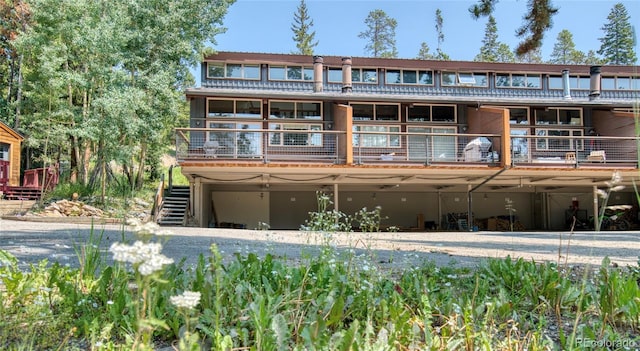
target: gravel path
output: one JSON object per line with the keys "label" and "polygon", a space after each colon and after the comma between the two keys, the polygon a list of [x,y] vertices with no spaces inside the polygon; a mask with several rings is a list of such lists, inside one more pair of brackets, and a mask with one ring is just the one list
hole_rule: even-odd
{"label": "gravel path", "polygon": [[[316,254],[326,245],[331,245],[341,251],[351,250],[371,258],[373,264],[391,268],[401,268],[427,260],[439,265],[476,266],[485,258],[521,257],[538,261],[559,261],[573,265],[586,264],[599,265],[606,255],[619,266],[637,265],[640,252],[640,232],[551,232],[413,232],[391,233],[339,233],[329,234],[294,231],[263,231],[213,228],[167,227],[174,234],[166,238],[162,252],[177,261],[184,258],[187,264],[194,264],[199,254],[208,254],[210,246],[215,243],[225,258],[231,261],[235,253],[246,254],[252,252],[262,256],[268,253],[293,261]],[[18,257],[21,267],[46,259],[77,266],[76,248],[87,242],[92,234],[92,226],[88,224],[34,222],[0,219],[0,250],[5,250]],[[93,227],[93,237],[102,236],[101,249],[106,251],[113,242],[134,239],[130,228],[111,224],[100,224]],[[559,258],[559,247],[562,252]]]}

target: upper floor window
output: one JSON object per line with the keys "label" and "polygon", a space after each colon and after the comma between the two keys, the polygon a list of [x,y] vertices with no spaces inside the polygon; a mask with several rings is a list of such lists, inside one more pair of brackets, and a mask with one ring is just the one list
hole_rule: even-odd
{"label": "upper floor window", "polygon": [[459,72],[443,71],[441,79],[443,86],[469,86],[486,87],[488,86],[487,73],[477,72]]}
{"label": "upper floor window", "polygon": [[387,70],[385,74],[385,82],[388,84],[412,84],[429,85],[433,85],[433,71],[404,70]]}
{"label": "upper floor window", "polygon": [[312,81],[314,75],[313,71],[313,67],[297,66],[294,65],[290,66],[284,66],[271,65],[269,68],[269,80],[295,80]]}
{"label": "upper floor window", "polygon": [[399,104],[384,104],[357,103],[351,104],[353,111],[353,120],[367,120],[371,121],[373,120],[382,121],[398,121],[400,118],[399,108]]}
{"label": "upper floor window", "polygon": [[219,117],[242,118],[254,118],[258,119],[261,118],[262,114],[261,108],[262,104],[260,100],[238,100],[232,99],[228,100],[216,99],[207,99],[207,105],[208,117]]}
{"label": "upper floor window", "polygon": [[[569,88],[577,90],[586,90],[590,89],[590,78],[591,77],[587,76],[569,75]],[[548,79],[549,79],[549,89],[563,89],[563,79],[562,75],[550,75]]]}
{"label": "upper floor window", "polygon": [[408,122],[437,122],[452,123],[456,122],[456,112],[455,105],[420,105],[416,104],[408,108],[407,119]]}
{"label": "upper floor window", "polygon": [[[378,83],[378,76],[377,69],[373,68],[352,68],[352,83]],[[338,83],[342,82],[342,68],[328,68],[328,81],[331,83]]]}
{"label": "upper floor window", "polygon": [[623,77],[617,76],[619,77],[602,77],[601,82],[601,89],[606,90],[640,90],[640,77]]}
{"label": "upper floor window", "polygon": [[285,101],[270,101],[269,105],[269,118],[272,119],[284,118],[293,119],[322,120],[322,104],[319,102],[307,102]]}
{"label": "upper floor window", "polygon": [[512,108],[508,108],[510,116],[510,124],[517,124],[528,125],[529,123],[529,112],[528,108],[510,107]]}
{"label": "upper floor window", "polygon": [[539,109],[535,110],[535,125],[574,125],[581,126],[583,125],[582,118],[582,109],[553,108],[549,108],[545,109]]}
{"label": "upper floor window", "polygon": [[207,62],[207,78],[231,78],[235,79],[260,80],[260,66],[257,64],[238,64],[215,62]]}
{"label": "upper floor window", "polygon": [[541,74],[523,74],[501,73],[497,73],[495,78],[496,88],[534,88],[538,89],[541,88]]}

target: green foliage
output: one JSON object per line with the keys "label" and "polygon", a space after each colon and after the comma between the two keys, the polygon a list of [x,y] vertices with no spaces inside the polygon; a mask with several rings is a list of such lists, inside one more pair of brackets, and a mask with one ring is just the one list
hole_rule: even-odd
{"label": "green foliage", "polygon": [[313,25],[313,21],[309,16],[305,0],[300,0],[300,3],[297,8],[297,12],[294,15],[294,22],[291,27],[291,29],[294,35],[293,39],[296,44],[297,50],[296,54],[307,55],[313,55],[314,48],[318,45],[318,41],[314,41],[315,35],[315,31],[312,30]]}
{"label": "green foliage", "polygon": [[[550,0],[527,0],[527,14],[523,16],[524,22],[522,26],[518,29],[516,33],[518,37],[524,38],[515,51],[518,56],[522,56],[541,47],[545,32],[552,27],[552,18],[559,10],[553,7]],[[473,5],[468,9],[472,16],[476,18],[488,16],[492,16],[496,4],[499,0],[478,0],[478,3]]]}
{"label": "green foliage", "polygon": [[515,62],[515,56],[511,51],[507,44],[498,41],[498,34],[497,25],[494,17],[491,14],[488,18],[487,24],[485,29],[485,33],[480,50],[480,52],[474,59],[474,61],[491,62]]}
{"label": "green foliage", "polygon": [[575,48],[575,44],[573,41],[573,34],[566,29],[559,32],[551,54],[549,62],[556,64],[583,64],[585,58],[583,53]]}
{"label": "green foliage", "polygon": [[316,195],[318,210],[315,212],[309,212],[309,219],[305,221],[305,225],[302,226],[302,230],[331,232],[342,231],[351,231],[351,219],[348,215],[334,209],[330,210],[329,209],[333,204],[329,195],[322,192],[317,192]]}
{"label": "green foliage", "polygon": [[397,21],[387,15],[384,11],[378,9],[370,12],[368,16],[365,20],[365,24],[368,29],[358,34],[358,37],[367,41],[365,48],[365,52],[376,58],[380,57],[385,58],[396,58],[398,54],[396,46],[395,31],[397,25]]}
{"label": "green foliage", "polygon": [[[24,75],[23,100],[18,107],[22,113],[21,130],[26,136],[25,145],[39,153],[41,162],[50,162],[54,158],[70,162],[73,174],[83,183],[88,181],[92,168],[106,168],[113,160],[122,168],[132,189],[141,189],[147,170],[153,180],[159,176],[158,162],[167,131],[183,120],[186,109],[182,89],[194,83],[188,68],[200,62],[205,43],[215,43],[215,36],[223,31],[220,25],[228,7],[234,0],[206,2],[192,0],[184,1],[166,1],[148,0],[132,2],[119,0],[110,2],[37,0],[29,3],[30,23],[14,42],[16,51],[23,59],[21,69]],[[105,177],[100,182],[104,186]]]}
{"label": "green foliage", "polygon": [[[611,266],[606,259],[597,272],[576,276],[570,271],[562,271],[553,263],[540,264],[522,259],[489,259],[480,268],[438,267],[429,262],[407,264],[403,269],[380,268],[373,264],[369,256],[332,249],[330,244],[318,254],[290,262],[269,254],[260,258],[255,253],[236,254],[234,259],[225,258],[214,244],[209,257],[201,255],[194,266],[170,265],[146,278],[140,276],[134,263],[133,270],[93,258],[98,251],[78,250],[80,268],[66,267],[44,261],[22,272],[17,266],[17,259],[0,250],[0,347],[15,349],[73,349],[79,344],[102,350],[151,349],[153,343],[180,339],[176,344],[181,350],[198,350],[201,342],[216,350],[247,349],[274,350],[379,350],[410,349],[526,350],[574,349],[578,339],[631,340],[640,324],[640,293],[637,282],[640,266],[627,269]],[[199,292],[202,297],[194,310],[185,310],[168,304],[171,296],[186,290]],[[98,246],[101,236],[96,234],[84,247]]]}
{"label": "green foliage", "polygon": [[637,59],[637,55],[634,49],[634,35],[633,28],[630,22],[630,17],[625,7],[622,3],[616,3],[607,17],[608,22],[601,28],[604,32],[604,36],[600,38],[601,46],[598,52],[603,58],[604,64],[627,65],[632,65],[636,63]]}

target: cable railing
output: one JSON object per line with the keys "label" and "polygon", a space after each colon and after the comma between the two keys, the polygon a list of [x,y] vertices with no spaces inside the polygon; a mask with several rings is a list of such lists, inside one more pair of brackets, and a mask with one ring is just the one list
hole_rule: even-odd
{"label": "cable railing", "polygon": [[520,135],[511,137],[511,158],[513,166],[526,165],[532,166],[539,165],[562,165],[571,167],[590,166],[610,167],[626,165],[630,167],[638,167],[638,154],[639,138],[635,137],[576,136],[546,135]]}
{"label": "cable railing", "polygon": [[212,162],[225,161],[283,162],[298,163],[312,162],[342,164],[349,162],[357,164],[378,164],[383,163],[425,165],[450,163],[491,166],[499,164],[501,152],[500,135],[384,131],[388,126],[357,125],[354,132],[319,130],[304,130],[288,129],[282,130],[251,128],[176,128],[176,154],[178,162],[193,161],[208,161]]}
{"label": "cable railing", "polygon": [[[424,132],[388,132],[354,131],[352,139],[354,163],[359,164],[391,163],[402,164],[421,164],[425,165],[455,163],[459,165],[465,164],[470,165],[496,166],[500,161],[501,148],[500,135],[481,134],[438,133]],[[384,128],[384,126],[379,127],[371,126],[370,129]]]}
{"label": "cable railing", "polygon": [[[227,161],[305,163],[345,164],[349,162],[361,165],[369,164],[446,165],[500,166],[505,155],[510,154],[511,166],[547,166],[551,165],[567,167],[593,166],[602,167],[638,167],[639,138],[633,137],[575,136],[557,135],[565,132],[547,131],[538,135],[512,135],[505,151],[500,135],[490,134],[435,133],[419,131],[404,132],[395,127],[372,125],[355,125],[353,132],[312,129],[293,129],[308,125],[288,126],[292,129],[261,129],[258,124],[247,124],[242,128],[176,128],[176,155],[179,162],[191,161]],[[433,128],[411,128],[429,130]]]}
{"label": "cable railing", "polygon": [[345,132],[314,130],[267,130],[254,127],[250,128],[176,128],[176,157],[179,163],[190,160],[224,161],[233,160],[267,162],[284,161],[301,162],[344,163],[346,151],[340,148],[341,139],[345,140]]}

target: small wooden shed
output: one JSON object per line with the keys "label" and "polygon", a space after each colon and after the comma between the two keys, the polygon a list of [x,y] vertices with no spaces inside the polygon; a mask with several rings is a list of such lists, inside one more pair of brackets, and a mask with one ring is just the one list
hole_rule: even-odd
{"label": "small wooden shed", "polygon": [[8,186],[20,186],[20,170],[21,148],[21,144],[24,139],[20,134],[1,121],[0,122],[0,191],[5,191]]}

